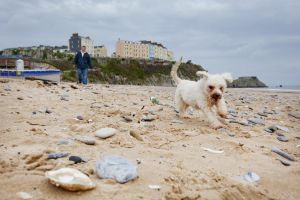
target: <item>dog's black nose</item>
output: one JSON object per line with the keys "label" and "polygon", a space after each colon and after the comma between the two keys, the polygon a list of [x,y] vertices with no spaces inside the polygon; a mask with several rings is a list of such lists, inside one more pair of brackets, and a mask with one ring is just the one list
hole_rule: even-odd
{"label": "dog's black nose", "polygon": [[212,98],[216,99],[216,100],[221,98],[221,94],[217,93],[214,93],[212,96]]}

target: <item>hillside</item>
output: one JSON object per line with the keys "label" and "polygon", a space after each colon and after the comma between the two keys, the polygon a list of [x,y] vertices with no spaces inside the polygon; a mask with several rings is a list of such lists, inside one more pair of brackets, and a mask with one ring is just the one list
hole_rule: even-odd
{"label": "hillside", "polygon": [[261,81],[256,77],[255,76],[251,76],[249,77],[240,77],[237,79],[232,82],[234,83],[229,84],[228,87],[239,88],[252,88],[263,87],[267,87],[267,85]]}
{"label": "hillside", "polygon": [[[101,59],[92,59],[93,66],[93,70],[89,71],[89,81],[92,83],[106,83],[115,84],[144,85],[171,86],[172,84],[170,73],[173,62],[148,61],[144,60],[125,59],[107,58]],[[76,81],[76,72],[73,65],[72,61],[64,60],[43,60],[47,63],[61,70],[62,70],[62,81]],[[180,77],[192,80],[197,80],[196,71],[201,70],[205,70],[199,65],[194,64],[189,61],[188,63],[182,63],[178,72]]]}

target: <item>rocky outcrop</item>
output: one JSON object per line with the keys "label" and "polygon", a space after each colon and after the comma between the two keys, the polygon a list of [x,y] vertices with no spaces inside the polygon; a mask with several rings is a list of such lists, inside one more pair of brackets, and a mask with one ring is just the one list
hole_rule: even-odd
{"label": "rocky outcrop", "polygon": [[254,88],[267,87],[267,85],[261,81],[255,76],[250,76],[252,77],[240,77],[232,82],[233,83],[228,84],[228,87],[237,88]]}

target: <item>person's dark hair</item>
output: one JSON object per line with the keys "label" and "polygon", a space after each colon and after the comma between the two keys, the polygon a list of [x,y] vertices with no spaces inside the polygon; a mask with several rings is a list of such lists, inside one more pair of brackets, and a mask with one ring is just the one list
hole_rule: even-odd
{"label": "person's dark hair", "polygon": [[81,46],[84,47],[86,48],[86,46]]}

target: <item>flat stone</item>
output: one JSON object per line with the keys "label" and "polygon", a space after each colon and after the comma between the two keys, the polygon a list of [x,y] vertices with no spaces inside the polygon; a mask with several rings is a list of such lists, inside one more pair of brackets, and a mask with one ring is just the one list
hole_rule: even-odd
{"label": "flat stone", "polygon": [[184,122],[180,120],[174,119],[171,121],[171,123],[184,124]]}
{"label": "flat stone", "polygon": [[258,112],[257,114],[264,117],[267,117],[267,114],[262,112]]}
{"label": "flat stone", "polygon": [[128,116],[124,116],[121,118],[123,118],[125,122],[132,122],[133,120]]}
{"label": "flat stone", "polygon": [[288,128],[283,126],[277,125],[276,124],[276,128],[286,132],[290,131],[289,130]]}
{"label": "flat stone", "polygon": [[276,138],[280,141],[284,142],[288,142],[288,139],[284,136],[279,136]]}
{"label": "flat stone", "polygon": [[53,153],[49,153],[48,155],[48,159],[56,159],[65,157],[69,155],[69,153],[59,152],[55,152]]}
{"label": "flat stone", "polygon": [[288,115],[297,119],[300,119],[300,113],[298,112],[290,112],[292,113],[288,113]]}
{"label": "flat stone", "polygon": [[256,125],[256,124],[263,125],[265,124],[263,120],[258,118],[251,118],[247,119],[248,121],[249,122]]}
{"label": "flat stone", "polygon": [[96,136],[103,139],[110,137],[116,134],[117,132],[117,130],[113,128],[102,128],[98,130],[97,130],[95,134],[95,136]]}
{"label": "flat stone", "polygon": [[71,156],[70,155],[69,160],[74,162],[75,164],[83,162],[85,162],[87,161],[78,156]]}
{"label": "flat stone", "polygon": [[149,122],[155,120],[155,118],[151,116],[147,115],[145,115],[143,116],[141,121],[144,121]]}
{"label": "flat stone", "polygon": [[74,139],[88,145],[95,145],[96,141],[94,137],[85,135],[82,136],[80,135],[76,136],[75,135]]}
{"label": "flat stone", "polygon": [[79,114],[76,118],[79,120],[84,120],[84,118],[80,115]]}

